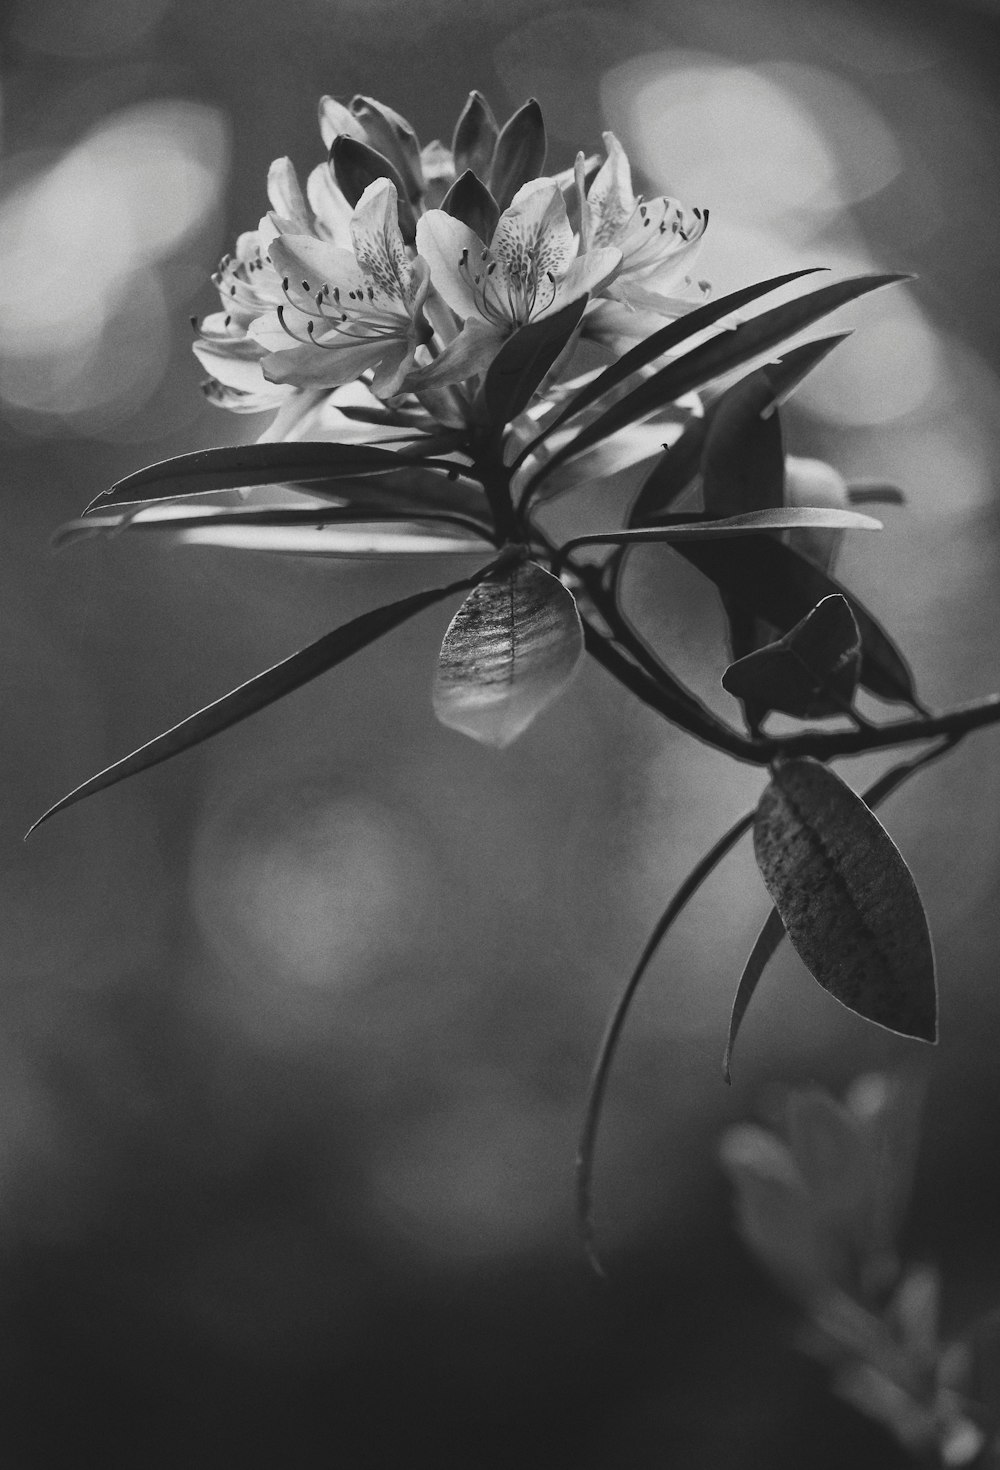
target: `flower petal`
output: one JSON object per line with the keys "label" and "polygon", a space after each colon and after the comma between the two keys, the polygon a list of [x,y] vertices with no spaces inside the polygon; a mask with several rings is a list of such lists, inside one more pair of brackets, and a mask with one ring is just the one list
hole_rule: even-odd
{"label": "flower petal", "polygon": [[561,278],[556,280],[553,298],[543,311],[534,313],[534,320],[559,310],[584,294],[598,292],[613,278],[621,263],[621,251],[610,247],[598,247],[575,259]]}
{"label": "flower petal", "polygon": [[583,653],[582,628],[574,599],[559,580],[526,558],[496,573],[473,590],[453,618],[442,644],[433,696],[435,712],[443,724],[499,749],[509,745],[568,684]]}
{"label": "flower petal", "polygon": [[329,163],[325,162],[313,168],[307,179],[306,190],[309,204],[316,217],[317,229],[320,236],[343,248],[349,248],[351,244],[350,225],[354,210],[338,186]]}
{"label": "flower petal", "polygon": [[429,366],[415,369],[410,375],[406,385],[409,390],[419,392],[432,387],[458,383],[485,373],[506,339],[503,331],[478,317],[471,317],[458,335]]}
{"label": "flower petal", "polygon": [[351,231],[358,263],[378,294],[406,305],[411,294],[409,262],[398,223],[398,195],[394,185],[389,179],[379,178],[367,186],[358,201],[351,226]]}
{"label": "flower petal", "polygon": [[502,215],[490,245],[491,251],[502,263],[508,274],[515,274],[524,280],[532,276],[540,280],[550,270],[556,277],[564,273],[577,253],[577,243],[569,222],[562,192],[553,179],[535,179],[520,188]]}
{"label": "flower petal", "polygon": [[295,233],[308,234],[312,229],[312,220],[308,206],[302,192],[294,166],[287,156],[273,161],[269,168],[267,186],[268,197],[272,210],[284,220],[291,224]]}
{"label": "flower petal", "polygon": [[436,290],[450,308],[463,320],[479,316],[479,309],[469,274],[459,269],[465,251],[472,260],[479,260],[486,248],[485,244],[469,227],[440,209],[426,211],[417,223],[416,244],[418,254],[427,261]]}

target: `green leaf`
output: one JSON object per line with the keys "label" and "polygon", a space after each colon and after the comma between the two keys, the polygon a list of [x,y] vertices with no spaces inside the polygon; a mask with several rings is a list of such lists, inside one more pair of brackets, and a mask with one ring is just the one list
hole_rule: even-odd
{"label": "green leaf", "polygon": [[433,696],[435,712],[443,724],[499,749],[509,745],[568,684],[583,653],[583,633],[575,600],[558,579],[523,556],[496,569],[489,578],[481,580],[460,607],[448,629],[442,645]]}
{"label": "green leaf", "polygon": [[536,483],[565,461],[618,430],[714,380],[766,352],[834,310],[864,294],[907,278],[889,274],[858,277],[832,284],[762,314],[727,332],[719,334],[669,363],[613,405],[552,456],[539,470]]}
{"label": "green leaf", "polygon": [[499,428],[514,418],[526,408],[538,388],[572,338],[582,318],[587,305],[587,297],[582,297],[553,314],[521,327],[507,339],[487,370],[484,385],[484,399],[490,423]]}
{"label": "green leaf", "polygon": [[524,458],[567,420],[581,412],[618,387],[632,375],[691,338],[765,295],[820,269],[815,267],[784,274],[749,286],[705,304],[678,318],[637,344],[581,389],[524,452]]}
{"label": "green leaf", "polygon": [[769,535],[754,541],[743,540],[737,545],[721,539],[710,542],[688,541],[678,546],[679,552],[728,596],[777,629],[787,629],[800,620],[822,599],[837,592],[847,599],[859,628],[862,643],[861,684],[885,699],[905,702],[918,709],[911,672],[901,654],[873,616],[852,593],[802,555]]}
{"label": "green leaf", "polygon": [[81,784],[46,811],[30,829],[27,836],[56,813],[101,790],[149,768],[199,744],[271,704],[324,673],[419,612],[450,595],[474,585],[481,573],[443,587],[427,590],[362,615],[258,675]]}
{"label": "green leaf", "polygon": [[452,148],[456,177],[469,170],[484,180],[488,177],[499,130],[491,110],[485,98],[477,91],[471,91],[453,134]]}
{"label": "green leaf", "polygon": [[377,475],[419,468],[419,462],[401,457],[398,453],[374,446],[318,442],[278,442],[199,450],[150,465],[124,478],[96,497],[85,509],[84,514],[116,505],[160,500],[281,483],[306,484]]}
{"label": "green leaf", "polygon": [[514,196],[523,185],[542,175],[547,149],[546,133],[542,113],[538,102],[532,98],[515,112],[500,131],[493,156],[489,182],[492,193],[501,211],[505,211],[510,205]]}
{"label": "green leaf", "polygon": [[860,632],[847,600],[837,593],[825,598],[781,639],[757,650],[729,666],[722,677],[723,687],[736,697],[754,705],[762,714],[774,709],[804,720],[846,712],[851,706],[859,676],[861,656]]}
{"label": "green leaf", "polygon": [[768,890],[794,947],[814,977],[831,995],[857,1014],[899,1034],[933,1043],[937,1034],[937,1002],[933,952],[923,907],[911,875],[895,845],[863,800],[825,766],[808,758],[778,762],[758,807],[754,830],[755,855]]}
{"label": "green leaf", "polygon": [[387,178],[396,188],[398,221],[403,240],[412,246],[415,242],[416,218],[408,197],[409,190],[392,162],[377,150],[346,134],[335,137],[330,150],[330,161],[338,185],[352,207],[356,206],[366,188],[380,178]]}
{"label": "green leaf", "polygon": [[450,188],[440,206],[443,211],[462,222],[470,229],[487,245],[492,239],[499,221],[500,211],[496,201],[484,183],[470,170],[466,170]]}

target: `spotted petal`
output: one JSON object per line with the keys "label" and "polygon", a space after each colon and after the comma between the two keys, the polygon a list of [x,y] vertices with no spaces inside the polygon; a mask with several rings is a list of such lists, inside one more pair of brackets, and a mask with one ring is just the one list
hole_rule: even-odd
{"label": "spotted petal", "polygon": [[470,593],[450,624],[442,645],[433,696],[435,712],[442,723],[488,745],[502,749],[519,736],[535,717],[564,690],[575,670],[583,651],[582,628],[574,599],[558,579],[525,558],[498,571]]}

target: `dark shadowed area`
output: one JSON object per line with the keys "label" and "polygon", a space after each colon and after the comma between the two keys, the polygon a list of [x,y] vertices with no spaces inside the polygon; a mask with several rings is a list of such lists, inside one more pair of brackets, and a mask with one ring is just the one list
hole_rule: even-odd
{"label": "dark shadowed area", "polygon": [[[925,1132],[906,1246],[943,1268],[948,1331],[1000,1298],[998,905],[1000,776],[997,731],[981,732],[888,803],[883,816],[923,891],[938,956],[943,1041],[935,1052],[864,1025],[824,994],[788,952],[768,971],[745,1026],[730,1090],[720,1064],[735,983],[769,903],[746,844],[725,862],[664,946],[637,1001],[613,1078],[596,1172],[597,1220],[610,1280],[589,1273],[573,1223],[573,1161],[589,1071],[606,1013],[671,893],[703,850],[758,797],[764,778],[668,728],[591,665],[518,742],[498,753],[437,725],[429,701],[436,651],[454,606],[442,603],[334,672],[188,755],[64,813],[22,845],[28,825],[68,788],[243,680],[361,611],[450,578],[448,567],[271,558],[138,536],[49,550],[53,530],[124,473],[189,449],[252,441],[267,419],[229,415],[203,399],[188,319],[215,309],[209,276],[220,254],[265,211],[268,163],[287,152],[303,173],[321,159],[317,99],[371,94],[445,142],[472,86],[504,116],[531,94],[544,106],[555,170],[614,128],[650,193],[672,193],[713,213],[698,269],[719,292],[804,265],[913,272],[914,281],[840,313],[854,334],[797,396],[784,421],[790,450],[906,492],[881,533],[849,542],[840,572],[897,635],[935,706],[1000,689],[1000,399],[998,7],[994,0],[698,0],[577,6],[541,0],[9,0],[0,13],[0,753],[0,1402],[0,1461],[11,1470],[211,1470],[335,1465],[350,1470],[717,1470],[892,1470],[909,1462],[881,1430],[826,1394],[821,1371],[795,1352],[792,1313],[738,1243],[716,1145],[725,1126],[765,1112],[774,1087],[902,1068],[926,1080]],[[715,708],[737,717],[718,680],[728,660],[716,596],[672,551],[651,545],[631,561],[635,615]],[[839,767],[858,786],[889,763],[869,756]]]}

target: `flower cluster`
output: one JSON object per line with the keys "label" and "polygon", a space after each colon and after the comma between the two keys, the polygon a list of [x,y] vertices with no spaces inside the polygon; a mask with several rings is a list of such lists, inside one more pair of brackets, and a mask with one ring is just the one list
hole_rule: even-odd
{"label": "flower cluster", "polygon": [[410,123],[381,102],[358,96],[347,107],[326,96],[320,104],[320,127],[330,157],[311,171],[303,192],[290,159],[277,159],[268,173],[269,212],[220,264],[215,280],[222,308],[200,322],[195,352],[211,376],[206,389],[215,401],[238,412],[280,407],[298,393],[300,411],[314,407],[316,390],[332,390],[362,379],[379,401],[413,395],[432,411],[442,405],[448,423],[474,419],[476,385],[513,332],[586,299],[581,333],[615,351],[695,305],[705,290],[686,275],[704,231],[708,214],[662,197],[646,200],[635,195],[628,160],[615,135],[605,133],[605,161],[578,155],[574,169],[544,177],[545,131],[538,104],[530,100],[500,129],[483,97],[473,91],[448,148],[436,140],[421,149]]}

